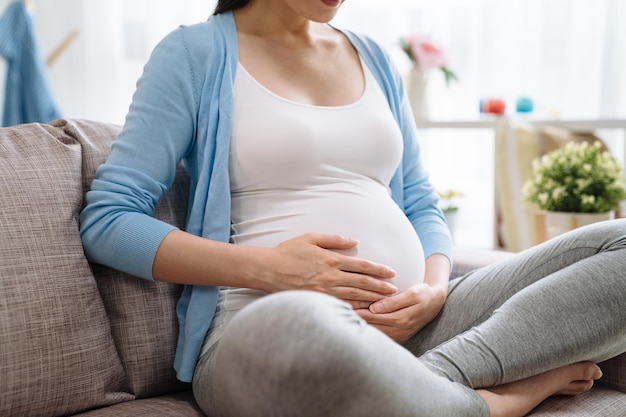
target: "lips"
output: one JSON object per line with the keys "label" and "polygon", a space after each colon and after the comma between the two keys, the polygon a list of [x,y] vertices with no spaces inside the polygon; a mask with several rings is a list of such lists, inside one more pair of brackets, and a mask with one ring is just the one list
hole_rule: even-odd
{"label": "lips", "polygon": [[330,7],[336,7],[340,5],[341,4],[341,0],[321,0],[324,4]]}

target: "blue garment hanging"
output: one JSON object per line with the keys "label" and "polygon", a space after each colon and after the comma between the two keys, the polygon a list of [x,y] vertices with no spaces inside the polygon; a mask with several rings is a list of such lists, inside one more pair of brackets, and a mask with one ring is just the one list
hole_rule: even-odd
{"label": "blue garment hanging", "polygon": [[49,122],[60,117],[60,113],[52,97],[45,71],[44,60],[40,57],[34,34],[32,20],[22,1],[15,1],[9,5],[4,13],[0,18],[0,55],[7,60],[8,67],[7,72],[2,126],[10,126],[24,123],[39,122]]}

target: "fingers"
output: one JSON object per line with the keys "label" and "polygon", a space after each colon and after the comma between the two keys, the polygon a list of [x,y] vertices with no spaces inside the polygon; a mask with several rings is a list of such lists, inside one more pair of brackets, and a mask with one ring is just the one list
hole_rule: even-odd
{"label": "fingers", "polygon": [[396,274],[394,270],[385,265],[362,259],[340,254],[337,254],[338,258],[338,266],[341,270],[358,274],[385,279],[389,279],[395,277]]}
{"label": "fingers", "polygon": [[[413,332],[400,328],[384,324],[374,323],[367,322],[369,324],[377,329],[398,343],[403,343],[410,338],[413,334]],[[371,313],[366,309],[362,309],[360,310],[355,310],[363,319],[367,321],[366,316]]]}
{"label": "fingers", "polygon": [[399,328],[403,328],[408,326],[413,319],[405,312],[401,311],[384,314],[377,314],[373,313],[367,308],[358,311],[359,315],[366,321],[370,324],[375,325],[394,327]]}
{"label": "fingers", "polygon": [[418,304],[424,291],[428,290],[428,286],[425,284],[419,284],[414,286],[391,297],[387,297],[379,300],[373,303],[369,306],[369,312],[376,314],[383,314],[395,312],[412,306]]}
{"label": "fingers", "polygon": [[408,306],[403,302],[403,298],[407,298],[399,295],[395,297],[388,297],[377,301],[371,304],[368,308],[369,311],[374,314],[384,314],[393,312]]}
{"label": "fingers", "polygon": [[323,252],[318,255],[330,272],[326,277],[326,282],[322,283],[322,287],[332,287],[332,295],[345,300],[357,300],[371,303],[380,300],[385,297],[397,293],[397,287],[385,280],[395,277],[395,271],[385,265],[332,251],[354,247],[358,241],[340,235],[312,234],[302,236],[309,244],[317,246]]}
{"label": "fingers", "polygon": [[395,271],[385,265],[336,252],[339,250],[352,248],[359,243],[355,240],[338,235],[315,234],[309,233],[286,241],[273,248],[271,254],[271,260],[264,264],[272,266],[264,277],[269,281],[272,287],[279,290],[292,289],[303,289],[317,291],[330,294],[344,300],[352,300],[371,303],[398,292],[396,287],[385,280],[395,276]]}
{"label": "fingers", "polygon": [[[373,303],[383,299],[397,292],[397,287],[385,282],[367,276],[368,284],[359,284],[365,281],[362,276],[354,279],[346,281],[344,285],[334,284],[331,290],[331,294],[338,298],[351,302],[358,302],[359,308],[367,308]],[[368,289],[363,288],[368,286]]]}
{"label": "fingers", "polygon": [[309,233],[304,236],[310,243],[325,249],[349,249],[357,246],[359,242],[355,239],[340,235],[312,233]]}
{"label": "fingers", "polygon": [[[367,275],[386,279],[395,277],[395,271],[391,268],[385,265],[346,255],[335,253],[336,257],[333,266],[344,271]],[[352,248],[358,245],[358,241],[354,239],[339,235],[334,235],[310,233],[304,236],[310,243],[321,248],[329,250],[343,250]]]}
{"label": "fingers", "polygon": [[357,300],[350,300],[344,299],[344,301],[349,303],[352,307],[353,310],[366,310],[372,302]]}

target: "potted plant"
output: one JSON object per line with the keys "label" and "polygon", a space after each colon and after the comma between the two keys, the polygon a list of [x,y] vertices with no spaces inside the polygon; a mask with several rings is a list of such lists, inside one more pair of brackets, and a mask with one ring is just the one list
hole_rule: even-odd
{"label": "potted plant", "polygon": [[626,198],[625,177],[618,161],[597,141],[591,145],[587,142],[571,142],[533,161],[533,177],[526,181],[523,187],[523,194],[525,201],[537,204],[545,213],[547,237],[551,238],[567,230],[597,221],[612,219],[620,202]]}

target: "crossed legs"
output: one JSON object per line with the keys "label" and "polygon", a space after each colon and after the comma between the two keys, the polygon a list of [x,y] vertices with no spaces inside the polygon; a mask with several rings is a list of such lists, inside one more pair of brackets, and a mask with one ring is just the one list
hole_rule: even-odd
{"label": "crossed legs", "polygon": [[586,390],[600,374],[594,363],[622,353],[626,342],[626,277],[626,220],[585,228],[455,281],[450,286],[448,301],[439,317],[402,347],[362,321],[346,304],[322,294],[303,292],[287,292],[268,296],[242,310],[230,324],[216,350],[202,359],[196,370],[193,394],[209,416],[237,416],[258,415],[303,416],[336,415],[345,417],[382,414],[389,416],[522,416],[548,396],[559,393],[572,394]]}

